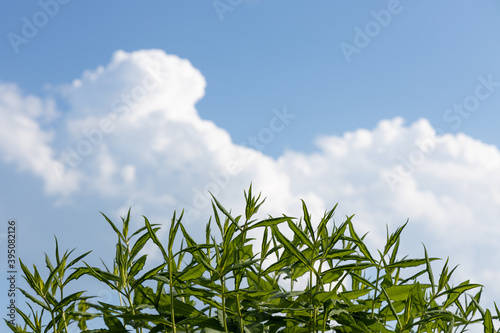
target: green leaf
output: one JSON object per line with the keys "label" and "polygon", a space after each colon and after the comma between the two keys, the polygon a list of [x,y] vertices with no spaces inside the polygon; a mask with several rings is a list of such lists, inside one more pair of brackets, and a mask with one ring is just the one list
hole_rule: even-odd
{"label": "green leaf", "polygon": [[239,227],[237,222],[231,215],[219,202],[212,193],[211,195],[213,199],[213,200],[221,212],[234,224],[238,227],[241,232],[243,230]]}
{"label": "green leaf", "polygon": [[138,260],[134,262],[128,273],[129,282],[130,281],[135,277],[135,275],[142,270],[145,264],[147,259],[147,255],[142,255]]}
{"label": "green leaf", "polygon": [[348,300],[352,300],[357,299],[366,295],[372,290],[368,289],[360,289],[362,290],[348,291],[339,293],[339,297],[340,296]]}
{"label": "green leaf", "polygon": [[238,227],[237,224],[233,223],[232,223],[227,229],[223,237],[224,237],[224,239],[223,248],[226,249],[226,253],[227,253],[230,247],[230,245],[232,246],[236,245],[233,243],[231,243],[233,239],[232,238],[235,232],[237,227]]}
{"label": "green leaf", "polygon": [[438,260],[438,258],[431,258],[429,259],[410,259],[402,260],[386,266],[384,268],[386,269],[401,268],[416,267],[427,264],[427,261],[431,261]]}
{"label": "green leaf", "polygon": [[161,324],[165,325],[169,327],[172,327],[172,323],[164,318],[164,317],[160,315],[150,314],[140,313],[138,313],[134,314],[121,314],[116,316],[127,320],[128,321],[144,321],[151,322],[155,324]]}
{"label": "green leaf", "polygon": [[402,329],[402,325],[399,318],[398,314],[393,305],[390,297],[384,287],[381,286],[381,289],[386,298],[389,308],[397,321],[399,328]]}
{"label": "green leaf", "polygon": [[[348,225],[348,223],[350,220],[350,218],[348,218],[348,220],[343,223],[342,223],[340,227],[335,229],[334,232],[334,233],[331,238],[327,247],[326,252],[330,252],[330,251],[340,239],[340,238],[344,237],[345,232]],[[345,250],[350,250],[348,249],[342,249]]]}
{"label": "green leaf", "polygon": [[331,272],[339,272],[355,270],[361,270],[375,266],[373,263],[356,263],[352,264],[338,265],[333,268],[327,270],[322,273],[325,274]]}
{"label": "green leaf", "polygon": [[397,240],[393,247],[392,253],[391,253],[389,262],[390,264],[394,264],[396,262],[397,254],[399,250],[400,244],[400,239],[397,239]]}
{"label": "green leaf", "polygon": [[461,294],[466,291],[474,288],[478,288],[482,287],[482,285],[476,284],[469,284],[468,281],[467,281],[456,287],[452,288],[451,288],[441,293],[436,297],[439,297],[448,294],[457,293]]}
{"label": "green leaf", "polygon": [[453,331],[455,324],[455,318],[453,317],[452,316],[451,321],[448,328],[447,333],[453,333]]}
{"label": "green leaf", "polygon": [[230,266],[225,268],[225,269],[222,273],[223,276],[232,271],[236,271],[240,269],[245,268],[254,264],[255,263],[260,261],[260,259],[256,259],[252,260],[248,259],[240,263],[234,264],[233,264]]}
{"label": "green leaf", "polygon": [[105,214],[101,212],[101,214],[106,220],[110,225],[118,236],[123,242],[126,242],[126,240],[125,238],[119,230],[115,225]]}
{"label": "green leaf", "polygon": [[294,222],[290,220],[288,220],[288,225],[290,228],[294,233],[308,248],[312,249],[314,248],[313,244],[310,240],[302,230],[296,226]]}
{"label": "green leaf", "polygon": [[54,269],[52,263],[51,263],[49,258],[47,254],[45,252],[45,260],[47,268],[49,268],[49,272],[50,271],[52,272]]}
{"label": "green leaf", "polygon": [[335,204],[335,205],[330,211],[326,212],[325,213],[318,226],[318,230],[320,237],[326,240],[328,237],[327,223],[331,220],[338,205],[339,204]]}
{"label": "green leaf", "polygon": [[132,284],[131,288],[132,290],[136,288],[137,286],[141,284],[148,279],[149,279],[154,276],[168,264],[166,263],[164,263],[150,270],[143,275]]}
{"label": "green leaf", "polygon": [[371,287],[372,289],[376,289],[376,286],[372,283],[363,277],[353,272],[350,273],[352,279],[356,280],[360,280],[359,281],[367,286]]}
{"label": "green leaf", "polygon": [[24,264],[20,258],[19,261],[24,274],[24,277],[28,284],[37,294],[41,296],[45,294],[42,291],[43,286],[43,282],[40,277],[36,269],[36,267],[34,264],[34,269],[36,274],[32,274],[29,270]]}
{"label": "green leaf", "polygon": [[467,281],[456,287],[452,288],[451,288],[439,294],[437,297],[440,297],[444,295],[448,295],[448,299],[446,301],[441,307],[445,309],[452,304],[466,291],[475,288],[483,287],[481,285],[477,284],[469,284],[468,281]]}
{"label": "green leaf", "polygon": [[384,288],[386,297],[388,297],[393,301],[397,302],[398,301],[405,301],[408,297],[412,296],[411,295],[410,291],[415,287],[414,283],[409,285],[397,285],[391,286],[385,289]]}
{"label": "green leaf", "polygon": [[[130,251],[130,259],[132,259],[132,261],[135,257],[141,250],[145,245],[149,239],[150,238],[150,234],[149,233],[145,233],[140,237],[139,237],[132,247],[132,249]],[[153,228],[153,232],[155,233],[161,228]]]}
{"label": "green leaf", "polygon": [[55,308],[54,307],[53,312],[57,312],[63,309],[63,307],[64,307],[73,302],[76,302],[84,292],[82,291],[80,291],[67,296],[57,304]]}
{"label": "green leaf", "polygon": [[[108,285],[111,289],[115,290],[119,290],[115,284],[111,281],[117,282],[121,282],[121,277],[107,272],[105,272],[97,268],[90,267],[87,263],[83,262],[87,265],[85,272],[84,269],[86,268],[82,268],[81,267],[80,272],[84,272],[86,274],[91,276]],[[82,275],[84,274],[80,274],[80,276]]]}
{"label": "green leaf", "polygon": [[323,258],[328,260],[329,259],[335,259],[339,258],[344,259],[344,257],[346,257],[356,252],[355,250],[349,249],[331,249],[323,255]]}
{"label": "green leaf", "polygon": [[307,229],[309,232],[310,237],[313,239],[314,242],[315,238],[313,226],[311,220],[311,216],[308,211],[307,207],[303,199],[302,201],[302,205],[304,217],[304,220],[306,224]]}
{"label": "green leaf", "polygon": [[[16,308],[17,313],[19,313],[23,319],[24,322],[32,329],[36,332],[38,331],[37,326],[30,320],[29,315],[27,315],[23,312],[20,310]],[[24,331],[19,331],[22,332],[26,332]]]}
{"label": "green leaf", "polygon": [[[89,251],[79,256],[70,262],[67,266],[67,268],[70,268],[71,267],[81,260],[93,251]],[[66,281],[65,284],[67,283]]]}
{"label": "green leaf", "polygon": [[64,284],[64,285],[68,283],[69,281],[78,279],[79,278],[83,275],[88,274],[86,275],[91,275],[90,273],[90,269],[86,267],[79,267],[75,269],[66,280]]}
{"label": "green leaf", "polygon": [[150,237],[157,246],[158,246],[162,253],[164,259],[167,261],[169,260],[167,253],[159,240],[156,235],[156,231],[154,230],[153,229],[148,219],[144,216],[145,222],[146,227],[148,231]]}
{"label": "green leaf", "polygon": [[497,319],[500,319],[500,311],[498,307],[497,306],[496,302],[494,302],[494,305],[497,316]]}
{"label": "green leaf", "polygon": [[48,311],[50,310],[48,306],[44,303],[24,290],[20,288],[19,289],[24,295],[34,303],[38,305],[44,309]]}
{"label": "green leaf", "polygon": [[296,247],[281,233],[276,226],[271,226],[273,233],[279,242],[294,256],[301,262],[317,275],[316,269],[313,267],[300,251],[296,249]]}
{"label": "green leaf", "polygon": [[[180,216],[179,217],[176,222],[176,213],[175,210],[172,218],[171,221],[171,226],[169,230],[168,252],[170,257],[172,254],[172,250],[175,238],[177,234],[178,229],[181,224],[181,221],[183,217],[184,211],[182,211]],[[171,261],[174,258],[170,258]]]}
{"label": "green leaf", "polygon": [[401,233],[408,223],[408,221],[402,226],[400,226],[389,238],[389,235],[388,234],[387,241],[387,242],[384,248],[383,256],[387,255],[390,249],[400,238]]}
{"label": "green leaf", "polygon": [[[184,238],[186,241],[188,248],[194,247],[198,247],[198,245],[196,241],[192,238],[186,230],[184,226],[181,223],[180,227],[183,234]],[[209,230],[206,230],[207,235],[209,234]],[[207,242],[208,244],[208,240],[207,238]]]}
{"label": "green leaf", "polygon": [[370,262],[375,263],[375,261],[366,246],[362,240],[357,234],[354,229],[354,228],[353,224],[351,220],[352,216],[348,217],[348,221],[349,231],[351,236],[356,244],[360,250],[370,261]]}
{"label": "green leaf", "polygon": [[257,213],[262,204],[266,201],[265,197],[260,203],[259,200],[262,194],[260,194],[256,197],[255,198],[252,194],[252,184],[250,184],[248,192],[248,195],[244,190],[245,201],[246,199],[246,204],[245,213],[246,221],[249,221],[252,216]]}
{"label": "green leaf", "polygon": [[455,266],[452,270],[452,271],[448,273],[448,264],[449,258],[448,258],[445,263],[442,270],[440,277],[437,291],[438,293],[442,291],[448,283],[451,277],[451,276],[458,266]]}
{"label": "green leaf", "polygon": [[292,221],[290,220],[295,219],[297,218],[284,216],[285,217],[276,218],[272,218],[264,220],[254,224],[247,229],[249,230],[261,227],[266,227],[275,226],[282,223],[288,221]]}
{"label": "green leaf", "polygon": [[106,311],[104,312],[103,313],[103,318],[105,323],[109,330],[117,333],[120,332],[125,333],[129,333],[117,317],[113,316],[107,311]]}
{"label": "green leaf", "polygon": [[60,270],[64,265],[65,263],[64,259],[63,261],[59,262],[59,264],[52,270],[47,279],[42,289],[42,294],[45,295],[52,284],[53,282],[52,280],[54,277]]}
{"label": "green leaf", "polygon": [[204,265],[203,264],[199,264],[192,267],[190,267],[184,270],[177,278],[178,280],[183,281],[190,281],[196,279],[201,276],[203,275],[203,274],[206,270]]}
{"label": "green leaf", "polygon": [[130,220],[130,216],[131,208],[129,208],[126,218],[122,218],[123,228],[123,235],[126,240],[128,236],[129,224]]}
{"label": "green leaf", "polygon": [[435,295],[436,291],[435,290],[435,285],[434,276],[432,271],[431,262],[428,256],[428,254],[425,246],[424,244],[424,249],[426,264],[429,280],[431,284],[432,291],[432,295]]}
{"label": "green leaf", "polygon": [[341,271],[331,272],[333,271],[326,271],[328,272],[323,272],[321,275],[321,279],[322,283],[327,284],[338,280],[343,274],[343,272]]}

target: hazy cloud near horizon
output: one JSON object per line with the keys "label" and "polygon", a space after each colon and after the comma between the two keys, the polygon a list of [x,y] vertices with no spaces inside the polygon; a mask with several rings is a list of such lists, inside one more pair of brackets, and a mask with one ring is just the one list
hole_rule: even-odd
{"label": "hazy cloud near horizon", "polygon": [[[265,149],[275,137],[289,130],[288,125],[301,119],[307,110],[294,110],[292,106],[282,106],[270,112],[268,122],[243,145],[233,142],[227,130],[198,115],[195,105],[205,95],[206,79],[189,61],[159,50],[143,50],[134,52],[115,51],[109,64],[84,71],[81,77],[68,84],[49,88],[53,97],[25,95],[14,83],[0,83],[0,151],[3,163],[42,180],[46,195],[58,206],[85,200],[97,202],[122,215],[131,204],[138,215],[157,216],[166,209],[185,210],[191,225],[205,220],[210,213],[210,191],[236,213],[242,211],[242,191],[250,184],[267,198],[263,213],[300,215],[300,199],[304,199],[316,218],[336,203],[340,203],[335,219],[342,220],[347,215],[356,214],[355,222],[363,232],[370,232],[368,239],[375,245],[384,244],[386,223],[392,231],[409,219],[408,238],[411,242],[406,249],[416,256],[422,253],[421,242],[461,264],[464,277],[486,285],[495,298],[500,299],[500,268],[488,264],[500,260],[500,225],[496,220],[500,215],[500,153],[497,147],[485,144],[466,135],[439,134],[425,118],[407,125],[402,118],[382,119],[374,129],[361,129],[338,136],[317,137],[315,152],[287,151],[277,158],[266,156]],[[64,101],[64,108],[57,101]]]}

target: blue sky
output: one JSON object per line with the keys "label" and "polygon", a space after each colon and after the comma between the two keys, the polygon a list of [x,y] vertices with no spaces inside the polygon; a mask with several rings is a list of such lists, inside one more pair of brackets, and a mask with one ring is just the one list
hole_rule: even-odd
{"label": "blue sky", "polygon": [[[370,12],[387,8],[389,1],[374,1],[352,4],[321,1],[310,4],[305,2],[263,1],[244,2],[222,15],[225,21],[220,21],[211,1],[198,1],[193,5],[180,1],[175,1],[118,6],[112,2],[105,4],[91,1],[84,3],[70,2],[59,9],[59,13],[48,22],[28,44],[21,44],[17,54],[13,51],[7,38],[2,38],[2,81],[19,83],[24,91],[42,93],[44,85],[67,82],[80,75],[84,69],[94,68],[107,62],[114,51],[120,49],[128,51],[155,48],[189,59],[208,79],[207,94],[197,107],[202,116],[211,119],[230,132],[235,141],[243,140],[246,134],[259,127],[259,117],[271,108],[286,105],[308,115],[301,123],[304,134],[300,140],[282,140],[271,149],[275,155],[286,148],[312,149],[312,141],[317,134],[338,134],[361,127],[373,128],[380,119],[402,115],[409,123],[424,116],[434,125],[452,131],[442,119],[443,111],[474,89],[477,76],[498,72],[498,4],[492,1],[472,2],[468,1],[431,3],[419,1],[400,1],[401,10],[370,44],[348,64],[340,51],[340,42],[353,43],[355,26],[362,28],[373,19]],[[459,129],[492,144],[498,144],[498,138],[487,127],[494,126],[495,100],[490,100]],[[29,17],[41,9],[34,0],[28,4],[9,3],[3,12],[1,28],[4,33],[21,31],[23,16]],[[324,121],[318,122],[315,114],[321,114]]]}
{"label": "blue sky", "polygon": [[[97,231],[103,226],[100,210],[116,218],[131,205],[140,225],[140,214],[167,220],[174,209],[192,208],[212,182],[230,207],[241,204],[242,193],[251,180],[268,199],[270,213],[299,208],[299,198],[307,199],[318,213],[340,201],[341,214],[358,214],[360,227],[370,231],[375,245],[385,233],[385,223],[395,228],[410,218],[408,252],[421,256],[421,241],[442,257],[450,257],[463,267],[463,275],[491,288],[489,301],[500,298],[500,289],[492,284],[500,278],[500,269],[488,267],[487,260],[474,260],[481,253],[492,253],[492,259],[500,259],[498,244],[500,208],[500,136],[497,129],[500,122],[500,4],[494,0],[468,1],[298,1],[292,0],[117,2],[38,1],[5,2],[0,5],[0,111],[2,133],[0,147],[0,219],[17,218],[20,225],[19,250],[29,263],[42,261],[41,253],[53,251],[53,233],[61,237],[63,246],[108,253],[113,250],[103,245],[108,234]],[[108,117],[113,102],[143,86],[146,79],[150,84],[145,96],[99,141],[75,168],[66,166],[62,181],[53,171],[54,164],[67,161],[67,147],[77,148],[85,138],[81,133],[99,129],[99,121]],[[211,175],[228,172],[226,163],[237,160],[242,168],[221,186]],[[195,208],[192,224],[201,223],[206,207]],[[150,69],[158,67],[169,74],[156,80]],[[38,23],[35,32],[28,25]]]}

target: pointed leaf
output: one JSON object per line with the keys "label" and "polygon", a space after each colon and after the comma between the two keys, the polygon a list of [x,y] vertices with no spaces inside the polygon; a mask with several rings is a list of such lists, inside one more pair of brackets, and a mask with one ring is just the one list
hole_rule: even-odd
{"label": "pointed leaf", "polygon": [[308,248],[313,249],[314,247],[311,241],[310,240],[302,230],[295,225],[295,223],[290,220],[288,220],[288,225],[290,228],[294,233]]}
{"label": "pointed leaf", "polygon": [[384,252],[383,254],[384,256],[388,253],[390,249],[400,238],[401,233],[408,223],[408,220],[404,225],[399,227],[389,238],[388,236],[387,242],[384,248]]}
{"label": "pointed leaf", "polygon": [[122,234],[112,221],[103,213],[101,211],[101,214],[106,220],[110,225],[118,236],[123,242],[126,242],[126,240]]}
{"label": "pointed leaf", "polygon": [[302,206],[303,210],[304,218],[305,223],[310,235],[313,239],[314,242],[314,231],[311,220],[311,216],[308,211],[307,207],[303,199],[302,202]]}
{"label": "pointed leaf", "polygon": [[273,233],[277,239],[288,251],[317,275],[316,270],[309,262],[299,250],[297,250],[295,246],[280,232],[276,226],[271,226]]}
{"label": "pointed leaf", "polygon": [[132,291],[134,289],[140,284],[146,280],[154,276],[160,271],[168,264],[166,263],[164,263],[152,269],[147,272],[133,283],[131,287]]}
{"label": "pointed leaf", "polygon": [[153,229],[148,219],[144,216],[146,226],[149,234],[154,243],[158,246],[162,253],[164,259],[167,261],[169,260],[168,257],[167,253],[164,248],[163,246],[157,237],[156,233]]}
{"label": "pointed leaf", "polygon": [[254,229],[260,227],[268,227],[277,225],[295,218],[294,217],[290,217],[284,216],[285,217],[276,218],[272,218],[261,221],[249,227],[248,230]]}

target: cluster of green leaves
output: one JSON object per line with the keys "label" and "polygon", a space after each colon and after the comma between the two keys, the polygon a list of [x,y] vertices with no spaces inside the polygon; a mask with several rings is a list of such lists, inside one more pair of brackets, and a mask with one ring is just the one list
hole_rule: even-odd
{"label": "cluster of green leaves", "polygon": [[[67,263],[72,252],[60,256],[56,240],[56,266],[45,255],[49,275],[44,282],[35,265],[31,271],[21,262],[25,278],[33,293],[21,290],[29,301],[30,315],[17,309],[25,325],[9,326],[13,332],[71,332],[76,326],[82,332],[230,332],[464,332],[474,325],[482,325],[487,333],[495,332],[492,320],[500,318],[500,313],[495,303],[495,315],[479,306],[482,286],[465,281],[457,286],[450,286],[450,278],[456,268],[450,269],[447,261],[435,277],[431,263],[437,258],[430,258],[425,248],[423,258],[411,259],[398,257],[401,235],[406,224],[391,233],[387,232],[387,242],[382,251],[370,252],[362,237],[355,230],[351,216],[338,226],[333,222],[335,207],[314,223],[306,205],[302,202],[303,217],[297,219],[286,215],[261,220],[253,218],[265,200],[253,195],[251,186],[245,194],[246,206],[244,214],[234,217],[213,197],[213,216],[206,225],[205,240],[197,241],[189,234],[182,222],[183,215],[173,215],[166,242],[158,238],[160,227],[151,223],[145,217],[143,227],[129,234],[130,212],[122,220],[121,230],[103,214],[118,237],[112,269],[92,267],[83,261],[88,252]],[[81,291],[65,296],[64,287],[85,275],[93,277],[119,294],[119,305],[96,301]],[[148,242],[154,242],[162,256],[161,264],[146,270],[147,254],[141,251]],[[88,329],[87,322],[101,317],[102,329]],[[252,235],[258,235],[261,241],[258,245]],[[213,223],[218,233],[212,234]]]}

